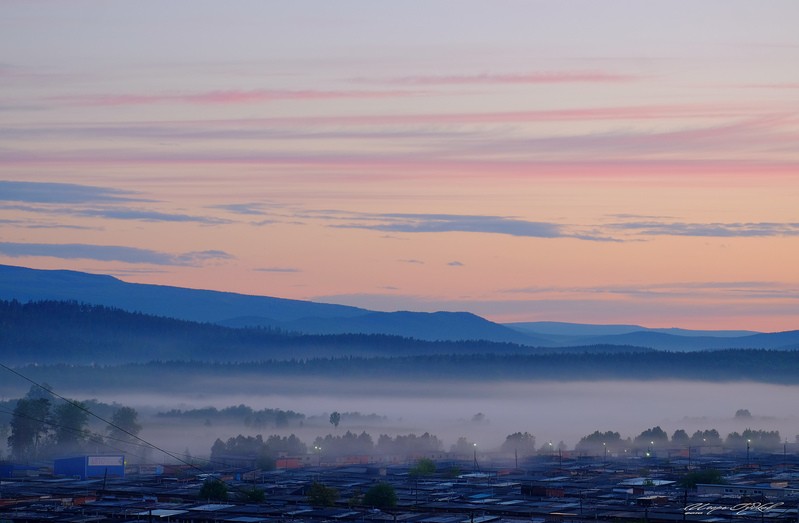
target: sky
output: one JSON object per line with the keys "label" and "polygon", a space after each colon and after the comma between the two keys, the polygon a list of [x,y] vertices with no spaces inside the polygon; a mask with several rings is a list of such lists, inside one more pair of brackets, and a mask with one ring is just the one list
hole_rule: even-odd
{"label": "sky", "polygon": [[378,310],[469,311],[495,321],[556,321],[712,329],[799,330],[799,2],[791,0],[624,1],[415,0],[213,1],[6,0],[0,4],[0,264],[110,274],[129,281],[347,304]]}

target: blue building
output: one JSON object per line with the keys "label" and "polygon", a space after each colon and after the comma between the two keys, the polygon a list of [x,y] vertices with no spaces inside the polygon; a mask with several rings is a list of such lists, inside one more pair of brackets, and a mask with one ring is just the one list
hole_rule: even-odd
{"label": "blue building", "polygon": [[125,473],[125,462],[124,455],[119,454],[115,455],[87,455],[65,458],[59,458],[54,461],[54,466],[53,471],[55,475],[61,475],[77,477],[83,479],[101,477],[124,477]]}

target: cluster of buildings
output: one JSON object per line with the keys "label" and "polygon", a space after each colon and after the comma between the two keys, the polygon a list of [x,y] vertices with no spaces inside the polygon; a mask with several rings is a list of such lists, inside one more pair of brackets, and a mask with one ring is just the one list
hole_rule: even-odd
{"label": "cluster of buildings", "polygon": [[[209,477],[188,466],[165,466],[120,467],[121,456],[85,456],[54,464],[52,471],[23,469],[4,472],[0,484],[0,523],[36,521],[94,523],[118,521],[323,523],[371,522],[376,523],[571,523],[609,522],[628,523],[799,523],[799,455],[782,453],[749,456],[707,455],[674,458],[543,456],[503,465],[461,461],[436,461],[436,472],[422,476],[412,474],[414,464],[317,465],[268,471],[234,468],[214,472],[212,477],[228,485],[228,501],[201,499],[200,490]],[[360,504],[363,492],[380,482],[391,484],[397,497],[396,506],[380,510]],[[314,507],[309,503],[308,490],[315,481],[336,490],[338,495],[332,507]],[[724,484],[699,484],[694,489],[680,486],[687,473],[713,469],[724,478]],[[263,501],[241,501],[237,493],[255,489],[264,491]]]}

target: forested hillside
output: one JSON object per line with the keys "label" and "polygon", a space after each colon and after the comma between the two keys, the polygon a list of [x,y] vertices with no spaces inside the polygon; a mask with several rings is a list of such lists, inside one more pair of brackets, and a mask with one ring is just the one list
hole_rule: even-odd
{"label": "forested hillside", "polygon": [[112,364],[158,360],[236,361],[278,360],[290,358],[357,356],[399,356],[433,354],[491,353],[526,353],[549,350],[628,351],[633,349],[616,347],[598,347],[574,349],[536,349],[515,344],[481,341],[435,342],[378,334],[301,335],[270,328],[230,328],[208,323],[200,323],[129,312],[109,307],[71,302],[49,301],[23,303],[13,301],[0,301],[0,345],[3,349],[2,358],[6,364],[49,363],[87,364]]}

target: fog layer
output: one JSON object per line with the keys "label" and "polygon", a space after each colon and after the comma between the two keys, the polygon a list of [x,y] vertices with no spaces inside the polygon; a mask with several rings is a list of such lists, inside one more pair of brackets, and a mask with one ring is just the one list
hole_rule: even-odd
{"label": "fog layer", "polygon": [[[564,441],[570,449],[584,436],[598,430],[619,432],[623,438],[632,437],[649,428],[660,425],[670,436],[676,429],[685,429],[689,434],[696,430],[717,429],[721,434],[748,429],[779,430],[782,437],[792,442],[799,430],[795,401],[799,387],[752,383],[706,383],[677,381],[488,383],[461,382],[444,384],[421,383],[347,382],[341,384],[331,381],[294,380],[285,384],[271,383],[197,384],[187,387],[184,394],[166,396],[148,392],[117,393],[99,398],[133,406],[141,412],[145,435],[176,449],[188,448],[192,453],[205,454],[216,438],[224,439],[241,434],[296,434],[308,443],[321,434],[366,431],[376,437],[381,434],[433,433],[443,440],[446,449],[462,435],[487,450],[497,448],[509,433],[529,431],[539,443]],[[248,427],[243,424],[217,425],[197,421],[192,424],[153,417],[157,412],[213,406],[218,408],[244,404],[256,409],[273,408],[296,411],[306,415],[305,422],[284,427]],[[386,417],[382,422],[344,422],[337,428],[326,422],[331,411],[373,413]],[[737,409],[748,409],[752,418],[735,418]]]}

